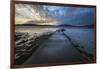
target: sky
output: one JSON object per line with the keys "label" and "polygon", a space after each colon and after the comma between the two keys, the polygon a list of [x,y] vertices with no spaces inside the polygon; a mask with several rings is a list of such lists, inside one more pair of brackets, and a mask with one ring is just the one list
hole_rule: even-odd
{"label": "sky", "polygon": [[78,7],[64,6],[59,6],[43,5],[37,5],[21,4],[16,4],[15,7],[15,15],[16,13],[15,19],[16,23],[15,21],[16,24],[21,24],[30,23],[30,22],[34,24],[45,25],[45,24],[48,25],[59,25],[64,24],[77,25],[81,26],[82,25],[89,25],[93,24],[95,20],[94,16],[95,12],[95,8]]}

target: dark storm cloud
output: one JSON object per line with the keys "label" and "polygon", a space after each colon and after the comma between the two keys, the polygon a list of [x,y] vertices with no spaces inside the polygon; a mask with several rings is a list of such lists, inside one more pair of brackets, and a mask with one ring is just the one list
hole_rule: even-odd
{"label": "dark storm cloud", "polygon": [[74,11],[70,11],[70,13],[65,15],[70,15],[65,17],[66,18],[62,17],[63,18],[62,22],[66,24],[69,23],[67,24],[80,25],[89,25],[94,23],[95,19],[94,20],[94,15],[95,9],[91,8],[80,8]]}
{"label": "dark storm cloud", "polygon": [[51,18],[56,18],[54,19],[59,20],[58,24],[65,24],[78,25],[88,25],[93,24],[95,19],[94,20],[94,16],[95,8],[89,8],[75,7],[67,7],[53,6],[47,6],[46,9],[47,7],[50,12],[49,15]]}

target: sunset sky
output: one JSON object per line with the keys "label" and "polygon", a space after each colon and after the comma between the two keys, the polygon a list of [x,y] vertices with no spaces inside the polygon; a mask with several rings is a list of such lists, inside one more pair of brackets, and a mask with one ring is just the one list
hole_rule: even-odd
{"label": "sunset sky", "polygon": [[66,24],[77,25],[81,26],[79,25],[88,25],[93,24],[95,20],[94,16],[95,10],[95,8],[89,8],[77,7],[61,6],[53,6],[47,5],[49,6],[45,5],[37,5],[21,4],[16,4],[15,7],[15,24],[25,24],[25,23],[29,24],[32,23],[30,24],[45,25],[55,25]]}

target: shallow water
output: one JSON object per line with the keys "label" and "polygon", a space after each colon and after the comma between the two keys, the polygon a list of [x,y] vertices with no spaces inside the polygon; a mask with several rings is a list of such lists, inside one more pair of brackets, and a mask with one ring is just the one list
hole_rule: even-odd
{"label": "shallow water", "polygon": [[[81,47],[80,48],[89,53],[93,54],[94,50],[94,29],[90,28],[75,28],[59,27],[42,27],[38,26],[40,27],[36,26],[16,26],[16,30],[14,31],[19,32],[27,32],[32,35],[34,35],[34,33],[37,33],[38,35],[48,32],[54,32],[55,30],[55,33],[45,41],[44,41],[43,45],[42,43],[33,55],[32,53],[32,55],[24,64],[42,63],[49,63],[64,62],[80,61],[86,61],[82,55],[76,50],[68,39],[68,38],[65,37],[60,29],[64,28],[63,29],[65,30],[63,32],[69,37],[71,38],[74,43],[79,43],[77,44]],[[74,57],[75,56],[77,57]]]}

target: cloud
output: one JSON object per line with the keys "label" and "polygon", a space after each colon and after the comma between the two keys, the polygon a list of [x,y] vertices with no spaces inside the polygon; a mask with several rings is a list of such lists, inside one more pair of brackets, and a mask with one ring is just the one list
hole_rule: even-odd
{"label": "cloud", "polygon": [[[69,20],[65,20],[64,22],[66,22],[67,24],[67,22],[71,24],[78,25],[89,25],[94,23],[95,19],[94,20],[94,15],[95,9],[93,8],[80,8],[74,11],[74,15],[73,13],[69,18]],[[71,15],[71,12],[70,13]]]}
{"label": "cloud", "polygon": [[[46,22],[49,20],[51,20],[51,22],[56,22],[57,26],[59,24],[64,24],[79,25],[86,25],[93,24],[95,20],[94,17],[95,8],[90,8],[76,7],[62,6],[53,6],[47,5],[49,6],[45,5],[40,6],[42,5],[35,5],[21,4],[17,4],[15,5],[16,9],[15,11],[16,13],[16,24],[19,23],[27,23],[27,21],[25,22],[23,22],[24,18],[26,21],[28,18],[28,21],[31,20],[35,21],[38,20],[40,21],[47,20]],[[20,19],[22,20],[19,20]]]}
{"label": "cloud", "polygon": [[[61,22],[59,23],[61,24],[65,24],[78,25],[88,25],[93,24],[95,20],[94,17],[95,8],[89,8],[75,7],[58,7],[56,8],[58,9],[54,10],[55,7],[51,7],[53,8],[53,12],[56,12],[56,14],[53,14],[53,17]],[[52,14],[51,13],[51,15],[52,15]]]}

